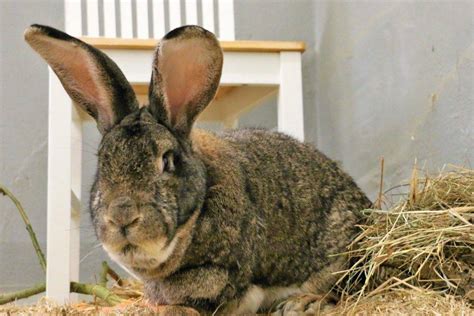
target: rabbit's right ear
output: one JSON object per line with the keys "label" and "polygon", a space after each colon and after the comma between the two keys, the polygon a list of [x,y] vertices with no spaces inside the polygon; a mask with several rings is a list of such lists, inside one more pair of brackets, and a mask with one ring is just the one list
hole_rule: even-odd
{"label": "rabbit's right ear", "polygon": [[65,89],[73,101],[95,118],[100,132],[104,134],[123,119],[128,114],[138,109],[138,103],[134,91],[117,65],[107,56],[99,50],[65,33],[50,27],[39,25],[32,25],[25,31],[24,36],[29,45],[43,57],[57,75]]}

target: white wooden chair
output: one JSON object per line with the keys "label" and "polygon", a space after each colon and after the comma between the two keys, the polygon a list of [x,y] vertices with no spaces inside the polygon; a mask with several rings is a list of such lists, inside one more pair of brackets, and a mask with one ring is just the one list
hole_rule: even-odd
{"label": "white wooden chair", "polygon": [[[180,0],[153,0],[151,9],[147,0],[81,0],[65,0],[65,10],[66,32],[75,36],[82,36],[83,40],[100,48],[117,63],[133,86],[140,100],[146,99],[151,70],[152,53],[158,39],[171,29],[186,24],[198,24],[217,33],[224,51],[224,65],[220,89],[214,101],[200,116],[199,120],[220,121],[227,127],[235,127],[239,116],[270,96],[278,94],[278,129],[299,139],[304,138],[301,66],[301,55],[304,50],[304,42],[292,42],[235,41],[233,0],[218,0],[216,9],[213,0],[185,0],[185,8],[180,8]],[[54,73],[49,71],[49,120],[47,224],[47,297],[61,303],[73,300],[69,293],[69,282],[79,279],[80,218],[82,135],[82,123],[90,118],[78,108],[66,105],[72,103]],[[214,21],[215,11],[219,21]]]}

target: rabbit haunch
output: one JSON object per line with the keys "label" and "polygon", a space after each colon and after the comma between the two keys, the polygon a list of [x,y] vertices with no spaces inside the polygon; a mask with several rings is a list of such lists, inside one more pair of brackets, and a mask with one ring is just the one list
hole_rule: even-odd
{"label": "rabbit haunch", "polygon": [[[148,106],[139,108],[134,91],[116,64],[102,52],[78,39],[46,26],[32,25],[25,33],[25,39],[48,62],[75,103],[93,116],[103,137],[98,152],[98,168],[91,192],[90,213],[96,234],[111,257],[144,282],[148,301],[158,304],[187,305],[205,312],[217,311],[224,314],[247,313],[268,308],[277,301],[287,299],[284,310],[302,312],[308,304],[292,303],[288,296],[294,295],[296,300],[305,293],[323,294],[330,290],[335,280],[334,271],[347,268],[346,259],[332,255],[342,252],[357,232],[360,210],[369,206],[370,202],[349,176],[338,168],[337,164],[308,144],[304,144],[282,134],[258,129],[236,130],[217,134],[193,129],[194,122],[215,95],[222,71],[223,53],[214,34],[196,26],[186,26],[171,31],[160,41],[154,54]],[[307,296],[303,300],[316,299],[317,295]]]}

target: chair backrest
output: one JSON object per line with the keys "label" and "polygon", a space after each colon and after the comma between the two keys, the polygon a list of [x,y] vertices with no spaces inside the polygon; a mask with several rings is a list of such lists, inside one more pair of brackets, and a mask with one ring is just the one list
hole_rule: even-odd
{"label": "chair backrest", "polygon": [[233,0],[65,0],[65,10],[66,32],[78,36],[122,38],[161,38],[169,31],[177,27],[188,24],[200,25],[213,32],[222,40],[235,40],[234,23],[234,13]]}

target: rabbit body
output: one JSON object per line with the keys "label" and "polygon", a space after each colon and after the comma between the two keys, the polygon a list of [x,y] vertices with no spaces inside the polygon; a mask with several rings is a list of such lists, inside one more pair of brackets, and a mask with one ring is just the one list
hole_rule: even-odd
{"label": "rabbit body", "polygon": [[333,255],[344,251],[356,233],[360,210],[369,207],[370,202],[349,176],[338,168],[337,164],[312,147],[283,134],[257,129],[244,129],[217,134],[193,129],[193,123],[215,95],[222,71],[223,55],[218,42],[213,34],[197,26],[186,26],[171,31],[160,41],[154,56],[148,106],[139,107],[132,88],[116,64],[101,51],[58,30],[46,26],[34,25],[25,31],[25,39],[48,63],[59,77],[66,91],[77,104],[94,118],[103,137],[98,152],[98,170],[91,190],[90,207],[91,218],[98,238],[110,256],[132,274],[144,281],[148,300],[156,304],[186,305],[210,312],[217,310],[222,313],[251,313],[270,308],[273,304],[292,295],[308,293],[323,294],[329,291],[337,278],[331,273],[346,267],[346,259]]}
{"label": "rabbit body", "polygon": [[[192,232],[192,240],[182,258],[180,270],[167,278],[147,282],[148,296],[160,303],[182,304],[207,308],[211,310],[223,302],[230,302],[243,296],[257,285],[260,289],[288,288],[283,297],[300,291],[325,293],[330,290],[336,278],[330,273],[344,268],[344,262],[329,255],[342,252],[354,236],[358,219],[358,211],[368,207],[370,203],[348,175],[341,171],[335,163],[309,145],[301,143],[283,134],[255,129],[233,131],[218,135],[197,131],[193,136],[194,153],[204,162],[207,176],[206,196]],[[269,305],[274,302],[271,297],[266,300],[263,294],[260,305]],[[197,279],[203,283],[196,284]]]}

